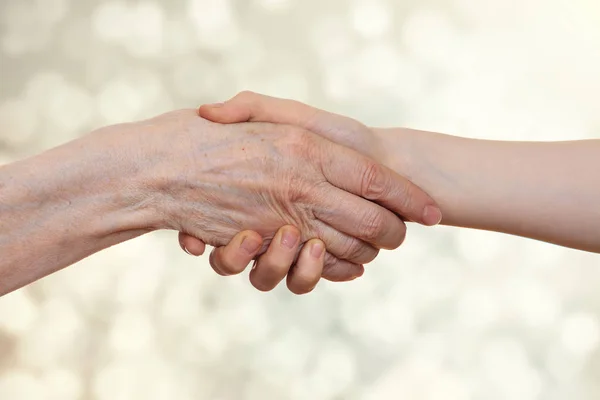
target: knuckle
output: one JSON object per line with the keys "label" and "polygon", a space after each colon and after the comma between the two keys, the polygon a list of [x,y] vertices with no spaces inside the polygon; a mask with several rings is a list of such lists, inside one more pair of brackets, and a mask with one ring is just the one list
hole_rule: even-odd
{"label": "knuckle", "polygon": [[359,266],[348,262],[343,261],[335,257],[330,255],[328,258],[326,255],[325,263],[323,271],[322,278],[334,282],[343,282],[350,281],[354,279],[359,275],[361,270]]}
{"label": "knuckle", "polygon": [[401,246],[404,242],[406,237],[406,225],[402,222],[399,230],[398,231],[398,235],[397,235],[395,243],[392,244],[391,249],[391,250],[396,249]]}
{"label": "knuckle", "polygon": [[209,263],[215,272],[220,275],[225,275],[227,274],[223,271],[222,264],[216,248],[215,251],[211,252],[210,256],[209,257]]}
{"label": "knuckle", "polygon": [[350,262],[360,264],[369,262],[374,259],[373,253],[374,253],[373,248],[357,239],[350,238],[341,253],[340,258]]}
{"label": "knuckle", "polygon": [[361,182],[361,196],[370,200],[376,200],[381,198],[385,195],[386,187],[385,182],[383,182],[384,174],[383,167],[379,164],[373,161],[368,161],[363,170]]}
{"label": "knuckle", "polygon": [[410,186],[407,182],[402,182],[404,183],[398,186],[397,193],[396,197],[399,199],[400,205],[403,210],[410,210],[413,204],[413,195]]}
{"label": "knuckle", "polygon": [[293,293],[297,295],[301,295],[306,294],[311,292],[317,284],[321,276],[315,276],[311,274],[307,274],[297,273],[295,277],[288,281],[287,285],[289,290]]}
{"label": "knuckle", "polygon": [[309,132],[303,129],[293,126],[285,126],[281,140],[286,152],[288,156],[303,158],[307,158],[310,153],[312,142]]}
{"label": "knuckle", "polygon": [[234,100],[240,101],[242,102],[252,100],[256,95],[256,93],[252,91],[248,90],[246,90],[239,92],[234,98]]}
{"label": "knuckle", "polygon": [[213,256],[210,260],[211,264],[218,269],[223,273],[227,275],[236,275],[242,273],[247,266],[247,262],[244,262],[243,258],[238,257],[237,253],[226,247],[221,247],[216,249],[211,255]]}
{"label": "knuckle", "polygon": [[281,281],[273,275],[271,271],[266,271],[268,268],[264,265],[262,265],[262,273],[259,273],[255,270],[250,279],[253,286],[260,291],[267,292],[273,290],[278,284]]}
{"label": "knuckle", "polygon": [[385,217],[383,212],[378,210],[368,213],[363,218],[363,224],[361,228],[363,238],[367,241],[371,243],[375,242],[381,237],[384,232]]}
{"label": "knuckle", "polygon": [[220,262],[218,266],[222,272],[223,272],[229,275],[235,275],[241,273],[243,269],[232,260],[231,256],[230,256],[225,252],[221,258]]}
{"label": "knuckle", "polygon": [[256,289],[262,292],[268,292],[274,289],[275,288],[271,286],[260,280],[254,279],[253,281],[251,278],[251,283],[255,288]]}

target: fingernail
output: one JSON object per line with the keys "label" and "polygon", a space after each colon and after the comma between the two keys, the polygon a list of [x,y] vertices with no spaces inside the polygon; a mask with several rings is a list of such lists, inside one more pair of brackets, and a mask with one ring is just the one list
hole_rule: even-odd
{"label": "fingernail", "polygon": [[312,257],[316,259],[320,259],[322,256],[325,250],[325,246],[321,242],[317,242],[312,245],[311,251],[310,253]]}
{"label": "fingernail", "polygon": [[291,249],[295,248],[296,245],[299,239],[297,234],[293,231],[288,229],[285,229],[282,236],[281,240],[281,244],[285,247]]}
{"label": "fingernail", "polygon": [[247,236],[245,237],[244,237],[240,245],[240,247],[250,254],[254,254],[259,248],[261,244],[260,242],[251,237]]}
{"label": "fingernail", "polygon": [[182,246],[183,250],[189,255],[191,256],[192,255],[185,246]]}
{"label": "fingernail", "polygon": [[432,205],[428,205],[425,209],[423,215],[423,223],[427,226],[432,226],[439,225],[442,220],[442,215],[441,210],[437,207]]}
{"label": "fingernail", "polygon": [[224,106],[226,104],[222,102],[220,103],[216,103],[205,105],[212,108],[220,108]]}

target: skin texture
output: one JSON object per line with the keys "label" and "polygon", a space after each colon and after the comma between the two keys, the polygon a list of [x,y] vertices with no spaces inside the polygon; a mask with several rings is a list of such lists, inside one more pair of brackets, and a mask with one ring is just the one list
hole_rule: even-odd
{"label": "skin texture", "polygon": [[[600,253],[600,177],[597,173],[599,169],[600,140],[545,143],[485,141],[399,128],[385,129],[370,129],[355,120],[321,110],[290,100],[278,99],[245,91],[226,103],[201,107],[199,113],[203,118],[222,123],[238,123],[244,121],[256,121],[291,124],[308,129],[333,141],[373,157],[421,187],[436,199],[444,216],[442,223],[446,225],[502,232],[548,242],[581,250]],[[218,255],[210,261],[218,267],[226,253],[239,251],[234,245],[225,250],[217,249]],[[180,240],[183,246],[202,246],[201,242],[191,236],[181,235]]]}
{"label": "skin texture", "polygon": [[[268,290],[286,276],[279,265],[295,262],[299,271],[290,277],[292,291],[303,292],[315,284],[318,272],[332,280],[347,280],[362,274],[364,264],[376,257],[379,249],[398,247],[404,239],[406,227],[396,213],[418,221],[426,221],[440,213],[437,205],[427,194],[398,174],[351,149],[341,146],[305,129],[288,125],[267,123],[217,124],[199,117],[196,110],[178,110],[149,120],[104,128],[40,155],[0,167],[0,272],[0,294],[7,293],[105,248],[157,229],[177,230],[212,246],[224,246],[231,242],[249,256],[264,254],[251,278],[260,290]],[[221,261],[219,271],[223,274],[237,271],[228,262],[226,247],[212,255]],[[271,242],[282,246],[281,251],[267,250]],[[316,251],[324,244],[328,252]],[[259,265],[268,265],[264,273]]]}

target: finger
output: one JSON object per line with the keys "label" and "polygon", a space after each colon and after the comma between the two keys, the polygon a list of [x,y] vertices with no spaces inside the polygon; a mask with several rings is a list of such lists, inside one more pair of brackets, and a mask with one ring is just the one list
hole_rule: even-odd
{"label": "finger", "polygon": [[317,109],[296,101],[276,98],[248,91],[243,91],[228,101],[223,103],[204,105],[199,108],[199,112],[200,116],[211,121],[221,123],[258,122],[263,122],[280,123],[299,126],[303,126],[311,120],[313,116],[322,111]]}
{"label": "finger", "polygon": [[341,260],[345,260],[354,264],[367,264],[374,260],[379,253],[378,249],[363,241],[333,228],[319,220],[316,224],[316,229],[318,233],[317,237],[326,244],[327,250],[330,254]]}
{"label": "finger", "polygon": [[243,271],[257,254],[262,245],[262,238],[258,233],[251,231],[244,231],[236,235],[226,246],[215,248],[211,253],[209,263],[218,274],[226,276],[239,274]]}
{"label": "finger", "polygon": [[265,122],[298,126],[313,132],[339,144],[343,145],[370,156],[376,156],[372,152],[376,146],[370,129],[355,119],[322,110],[294,100],[277,98],[252,92],[246,91],[240,93],[225,103],[204,105],[199,108],[199,115],[204,118],[217,123]]}
{"label": "finger", "polygon": [[297,228],[290,226],[284,226],[278,231],[266,252],[258,258],[255,266],[250,273],[250,280],[253,286],[262,291],[269,291],[275,288],[287,274],[294,262],[300,246],[300,241],[301,235]]}
{"label": "finger", "polygon": [[204,254],[205,250],[205,243],[199,239],[196,238],[190,235],[179,232],[178,238],[180,246],[184,251],[190,255],[195,256],[200,256]]}
{"label": "finger", "polygon": [[359,264],[352,263],[345,260],[341,260],[327,252],[325,253],[325,261],[322,276],[322,278],[333,282],[345,282],[354,280],[364,274],[364,266]]}
{"label": "finger", "polygon": [[[331,227],[340,232],[357,239],[357,243],[367,243],[377,249],[396,249],[404,242],[406,231],[406,226],[400,218],[389,210],[374,203],[334,187],[330,187],[318,193],[316,200],[312,206],[312,210],[316,218]],[[361,258],[349,258],[340,253],[340,249],[331,243],[332,237],[327,238],[319,237],[324,240],[329,251],[341,258],[360,264],[369,263],[376,255],[376,251],[366,255],[374,257],[369,259]]]}
{"label": "finger", "polygon": [[325,250],[325,245],[320,239],[312,239],[305,244],[302,249],[296,263],[289,272],[287,276],[287,286],[290,291],[298,295],[309,293],[315,288],[321,277],[324,268]]}
{"label": "finger", "polygon": [[430,226],[439,224],[441,220],[441,211],[432,198],[417,186],[405,178],[386,167],[357,152],[317,136],[311,138],[316,141],[314,148],[321,165],[324,176],[332,185],[366,199],[373,201],[410,220]]}

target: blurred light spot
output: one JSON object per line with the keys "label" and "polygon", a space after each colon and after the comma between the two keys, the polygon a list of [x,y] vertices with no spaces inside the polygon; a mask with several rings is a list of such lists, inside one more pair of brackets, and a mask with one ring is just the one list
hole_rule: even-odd
{"label": "blurred light spot", "polygon": [[352,86],[353,78],[353,65],[349,62],[338,62],[340,63],[330,65],[324,72],[325,77],[324,88],[325,94],[332,99],[339,101],[348,100],[357,90]]}
{"label": "blurred light spot", "polygon": [[8,100],[0,104],[0,142],[4,143],[10,147],[17,148],[30,142],[34,135],[38,121],[38,117],[34,105],[27,101],[22,99],[16,99],[12,100]]}
{"label": "blurred light spot", "polygon": [[347,344],[338,340],[327,340],[317,352],[315,363],[310,369],[310,373],[305,379],[304,384],[311,386],[314,394],[313,398],[338,398],[346,392],[357,378],[357,374],[358,366],[354,357],[353,353]]}
{"label": "blurred light spot", "polygon": [[311,29],[310,36],[313,46],[325,63],[339,61],[341,57],[347,56],[356,46],[356,41],[354,36],[348,25],[341,17],[335,16],[327,16],[327,17],[317,20]]}
{"label": "blurred light spot", "polygon": [[486,342],[481,352],[482,371],[485,375],[490,385],[489,388],[499,395],[499,398],[514,400],[537,400],[542,391],[542,382],[540,377],[536,370],[532,367],[529,361],[528,356],[523,346],[519,341],[508,338],[497,338]]}
{"label": "blurred light spot", "polygon": [[141,56],[156,56],[160,55],[163,45],[164,13],[161,7],[155,3],[147,2],[142,2],[132,6],[130,27],[131,31],[127,38],[127,48],[132,55]]}
{"label": "blurred light spot", "polygon": [[141,117],[144,112],[157,101],[161,101],[164,96],[162,84],[154,72],[143,70],[135,70],[123,74],[108,82],[100,92],[97,98],[97,105],[99,113],[108,123],[127,122],[135,120]]}
{"label": "blurred light spot", "polygon": [[92,24],[94,33],[100,38],[109,41],[119,41],[126,37],[130,30],[130,23],[129,6],[123,1],[107,1],[101,3],[94,11],[92,15]]}
{"label": "blurred light spot", "polygon": [[40,377],[40,382],[43,387],[46,394],[45,400],[76,400],[80,399],[83,393],[83,386],[81,380],[74,371],[61,369],[55,367],[47,371]]}
{"label": "blurred light spot", "polygon": [[534,328],[549,329],[557,320],[560,315],[560,305],[558,295],[552,292],[547,288],[539,284],[531,283],[532,284],[522,285],[515,288],[512,284],[507,295],[510,300],[514,312],[519,315],[523,322],[527,325]]}
{"label": "blurred light spot", "polygon": [[0,398],[8,400],[22,400],[45,399],[45,392],[43,387],[38,380],[30,373],[16,369],[0,374]]}
{"label": "blurred light spot", "polygon": [[381,36],[388,32],[390,28],[392,20],[392,11],[385,2],[378,0],[355,0],[351,10],[352,16],[352,24],[355,30],[365,37],[376,37]]}
{"label": "blurred light spot", "polygon": [[182,326],[187,327],[194,321],[202,319],[206,311],[202,307],[202,295],[201,291],[193,281],[176,280],[169,285],[166,289],[162,299],[162,303],[159,310],[161,319],[164,323],[174,327]]}
{"label": "blurred light spot", "polygon": [[408,342],[415,335],[415,321],[414,310],[405,301],[403,305],[397,301],[385,301],[381,300],[361,304],[359,308],[353,302],[349,302],[342,307],[342,320],[345,326],[352,334],[369,343],[379,343],[386,346]]}
{"label": "blurred light spot", "polygon": [[213,316],[214,317],[202,319],[203,323],[192,329],[191,337],[189,342],[190,348],[203,355],[207,362],[218,362],[230,347],[229,344],[234,339],[231,335],[225,334],[222,326],[219,320]]}
{"label": "blurred light spot", "polygon": [[164,13],[160,6],[152,2],[139,2],[131,5],[119,1],[105,2],[98,6],[93,15],[92,22],[94,33],[100,38],[110,42],[114,42],[124,45],[130,54],[137,56],[155,56],[160,54],[163,47]]}
{"label": "blurred light spot", "polygon": [[257,5],[262,8],[269,12],[278,12],[283,11],[287,9],[291,6],[293,0],[253,0]]}
{"label": "blurred light spot", "polygon": [[468,384],[449,370],[444,369],[438,361],[415,355],[402,361],[385,373],[371,387],[366,390],[365,400],[395,399],[450,400],[471,400]]}
{"label": "blurred light spot", "polygon": [[93,113],[93,100],[89,93],[85,92],[81,87],[66,83],[62,90],[55,92],[52,97],[48,98],[45,111],[49,120],[55,123],[58,129],[68,132],[75,132],[82,134],[86,132],[80,132],[91,120]]}
{"label": "blurred light spot", "polygon": [[142,359],[129,359],[132,361],[115,361],[100,370],[94,377],[92,383],[94,398],[101,400],[121,400],[129,399],[162,400],[166,399],[189,400],[196,397],[191,397],[189,384],[183,379],[188,371],[181,370],[161,359],[152,353],[147,353]]}
{"label": "blurred light spot", "polygon": [[233,9],[230,0],[221,0],[217,1],[209,0],[189,0],[189,7],[188,14],[192,21],[196,30],[198,43],[205,48],[216,49],[221,49],[232,45],[238,40],[239,36],[237,23],[234,19]]}
{"label": "blurred light spot", "polygon": [[26,333],[32,327],[38,316],[38,308],[29,295],[26,290],[18,290],[3,296],[0,300],[0,330],[12,335],[20,335]]}
{"label": "blurred light spot", "polygon": [[29,52],[41,51],[46,47],[52,38],[56,24],[65,18],[68,11],[69,5],[67,0],[40,0],[18,1],[6,1],[5,4],[0,4],[0,18],[2,18],[3,33],[0,37],[2,49],[6,54],[14,57],[18,57]]}
{"label": "blurred light spot", "polygon": [[[559,343],[557,346],[553,341],[552,344],[548,346],[545,363],[542,368],[557,382],[561,384],[570,384],[578,380],[585,368],[589,360],[585,357],[581,357],[570,352]],[[560,342],[560,337],[558,339]]]}
{"label": "blurred light spot", "polygon": [[314,350],[311,338],[306,336],[305,332],[301,331],[294,327],[291,327],[273,338],[269,340],[269,344],[261,354],[257,356],[253,363],[253,367],[259,370],[265,370],[276,371],[287,376],[297,376],[302,373],[311,360],[311,354]]}
{"label": "blurred light spot", "polygon": [[55,93],[63,91],[66,84],[66,80],[64,76],[56,72],[41,70],[31,77],[27,82],[25,90],[25,95],[28,101],[32,103],[37,112],[46,109]]}
{"label": "blurred light spot", "polygon": [[562,344],[567,350],[575,355],[582,356],[586,356],[593,352],[598,347],[600,340],[600,325],[596,316],[586,312],[580,312],[568,316],[565,320],[562,328],[561,337]]}
{"label": "blurred light spot", "polygon": [[506,246],[503,246],[503,239],[500,234],[478,230],[466,229],[462,229],[456,232],[457,248],[460,252],[462,257],[472,266],[487,268],[491,268],[502,254]]}
{"label": "blurred light spot", "polygon": [[355,86],[358,85],[365,91],[372,90],[378,90],[408,99],[412,98],[420,93],[422,89],[422,79],[421,74],[418,68],[410,63],[410,61],[400,55],[397,49],[392,45],[388,43],[380,43],[365,48],[361,53],[359,53],[354,66],[354,76],[351,84]]}
{"label": "blurred light spot", "polygon": [[53,298],[42,304],[39,310],[39,316],[32,328],[22,337],[18,345],[18,353],[20,361],[30,366],[45,368],[56,365],[60,360],[71,357],[77,357],[78,353],[88,338],[82,319],[74,305],[67,298]]}
{"label": "blurred light spot", "polygon": [[118,283],[115,289],[115,298],[120,304],[127,305],[138,305],[151,304],[156,295],[158,289],[163,278],[167,264],[165,259],[155,254],[153,260],[138,260],[135,265],[129,268],[121,275]]}
{"label": "blurred light spot", "polygon": [[63,20],[67,15],[70,8],[70,0],[35,0],[33,10],[37,16],[38,15],[41,20],[49,24],[55,24]]}
{"label": "blurred light spot", "polygon": [[489,289],[477,286],[466,291],[460,296],[458,304],[458,316],[463,327],[469,331],[485,329],[495,324],[500,318],[501,307],[495,294]]}
{"label": "blurred light spot", "polygon": [[181,21],[168,19],[165,21],[164,34],[164,40],[165,56],[169,55],[176,56],[183,56],[186,58],[195,52],[196,42],[194,27],[187,23],[181,23]]}
{"label": "blurred light spot", "polygon": [[227,79],[227,76],[219,66],[196,57],[187,57],[174,67],[173,76],[174,86],[177,93],[188,99],[192,100],[196,102],[201,98],[206,99],[213,99],[217,100],[220,93],[227,92],[226,89],[230,83]]}
{"label": "blurred light spot", "polygon": [[412,13],[403,25],[403,34],[402,39],[406,46],[415,54],[432,63],[444,63],[440,65],[433,65],[437,68],[446,68],[457,63],[461,58],[463,52],[458,43],[457,35],[447,16],[442,10],[434,9],[422,9]]}
{"label": "blurred light spot", "polygon": [[[250,32],[244,33],[244,40],[238,42],[223,52],[224,57],[223,62],[224,66],[223,70],[228,72],[234,80],[239,80],[250,75],[255,76],[253,75],[260,72],[265,60],[267,51],[260,35]],[[222,90],[225,92],[228,90]]]}
{"label": "blurred light spot", "polygon": [[143,110],[143,97],[133,86],[125,81],[114,81],[107,84],[98,95],[98,108],[99,112],[104,119],[113,123],[135,120],[136,116]]}
{"label": "blurred light spot", "polygon": [[285,98],[289,98],[306,103],[309,99],[309,85],[308,80],[304,74],[300,71],[285,71],[287,72],[275,73],[268,78],[253,84],[249,89],[275,97]]}
{"label": "blurred light spot", "polygon": [[146,313],[125,310],[117,315],[109,334],[109,341],[111,348],[115,355],[126,354],[142,354],[152,349],[154,342],[155,330],[151,321]]}

